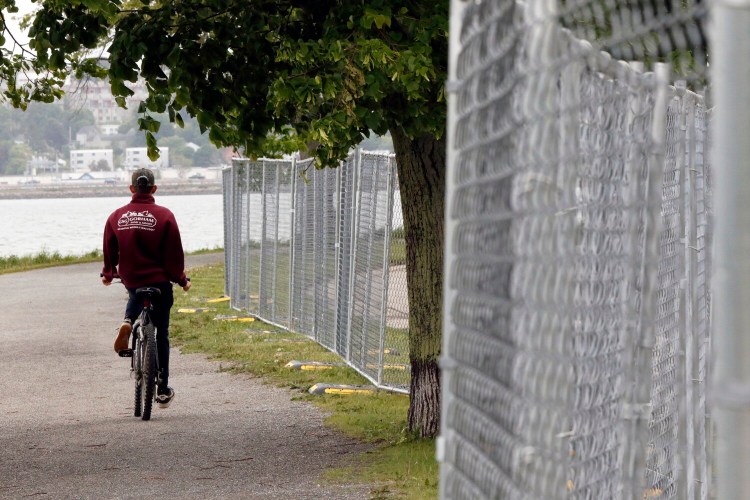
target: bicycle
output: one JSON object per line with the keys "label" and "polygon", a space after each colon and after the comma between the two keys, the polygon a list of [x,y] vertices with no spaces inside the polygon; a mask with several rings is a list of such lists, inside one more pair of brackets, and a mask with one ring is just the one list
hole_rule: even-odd
{"label": "bicycle", "polygon": [[131,372],[135,380],[134,409],[134,416],[146,421],[150,419],[153,403],[155,399],[157,386],[160,381],[156,337],[156,329],[150,316],[154,309],[154,299],[160,296],[161,292],[157,287],[142,287],[135,290],[136,297],[142,302],[143,308],[134,323],[131,335],[131,349],[122,350],[118,354],[122,357],[131,357]]}
{"label": "bicycle", "polygon": [[[141,311],[133,324],[131,335],[131,348],[118,351],[119,357],[131,357],[131,373],[135,379],[134,410],[134,416],[140,417],[144,420],[150,420],[153,403],[156,399],[158,385],[162,383],[161,372],[158,361],[157,330],[150,315],[154,312],[155,299],[161,295],[161,290],[156,287],[140,287],[135,290],[136,299],[140,301],[142,306]],[[190,282],[189,276],[186,281]]]}

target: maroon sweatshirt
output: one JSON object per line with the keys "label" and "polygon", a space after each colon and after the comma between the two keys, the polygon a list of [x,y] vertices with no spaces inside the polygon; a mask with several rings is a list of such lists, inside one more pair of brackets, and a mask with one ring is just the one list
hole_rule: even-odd
{"label": "maroon sweatshirt", "polygon": [[171,281],[185,287],[187,280],[184,270],[184,254],[179,229],[173,213],[167,208],[157,205],[152,195],[135,193],[130,203],[116,210],[109,217],[104,228],[103,245],[104,266],[101,274],[110,281],[118,274],[126,288],[133,288]]}

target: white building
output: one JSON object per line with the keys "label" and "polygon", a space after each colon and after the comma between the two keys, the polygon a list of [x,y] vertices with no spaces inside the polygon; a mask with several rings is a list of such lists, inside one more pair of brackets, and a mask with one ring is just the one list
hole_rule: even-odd
{"label": "white building", "polygon": [[117,124],[103,124],[99,126],[99,127],[101,131],[102,135],[107,136],[117,135],[119,132],[119,125]]}
{"label": "white building", "polygon": [[98,167],[101,161],[105,161],[109,170],[112,170],[114,166],[112,149],[79,149],[70,151],[70,168],[74,171],[86,171],[99,169]]}
{"label": "white building", "polygon": [[128,170],[134,170],[140,168],[161,169],[169,167],[169,147],[160,147],[160,157],[155,161],[151,161],[147,154],[147,148],[142,147],[140,148],[126,148],[125,153],[125,168]]}

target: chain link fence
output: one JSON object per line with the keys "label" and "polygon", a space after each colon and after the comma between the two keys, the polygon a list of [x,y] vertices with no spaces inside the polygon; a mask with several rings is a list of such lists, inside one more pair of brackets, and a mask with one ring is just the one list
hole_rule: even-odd
{"label": "chain link fence", "polygon": [[[710,341],[709,242],[711,235],[711,179],[707,145],[709,114],[705,97],[694,91],[705,83],[704,6],[699,2],[644,2],[453,0],[451,30],[452,44],[449,113],[449,161],[447,194],[445,320],[442,384],[442,427],[438,449],[441,462],[440,498],[495,499],[709,498],[711,493],[710,424],[706,402],[706,379]],[[681,82],[673,86],[666,59]],[[628,63],[617,61],[616,56],[641,60]]]}
{"label": "chain link fence", "polygon": [[408,310],[405,267],[405,242],[394,156],[389,154],[362,151],[351,155],[336,169],[315,170],[311,160],[236,160],[224,173],[226,289],[230,295],[232,307],[246,311],[268,322],[307,336],[339,355],[350,365],[378,386],[402,392],[408,391],[410,372],[408,361]]}

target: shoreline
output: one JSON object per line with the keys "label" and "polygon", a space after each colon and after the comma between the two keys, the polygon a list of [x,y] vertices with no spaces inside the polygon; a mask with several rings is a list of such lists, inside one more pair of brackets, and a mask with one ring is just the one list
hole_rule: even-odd
{"label": "shoreline", "polygon": [[[29,186],[0,186],[0,200],[27,199],[68,198],[120,197],[130,197],[127,183],[123,182],[115,185],[105,185],[101,184],[89,185],[64,186],[52,184],[44,184]],[[223,194],[223,183],[210,182],[194,183],[165,183],[158,184],[158,194],[164,196],[177,195]]]}

